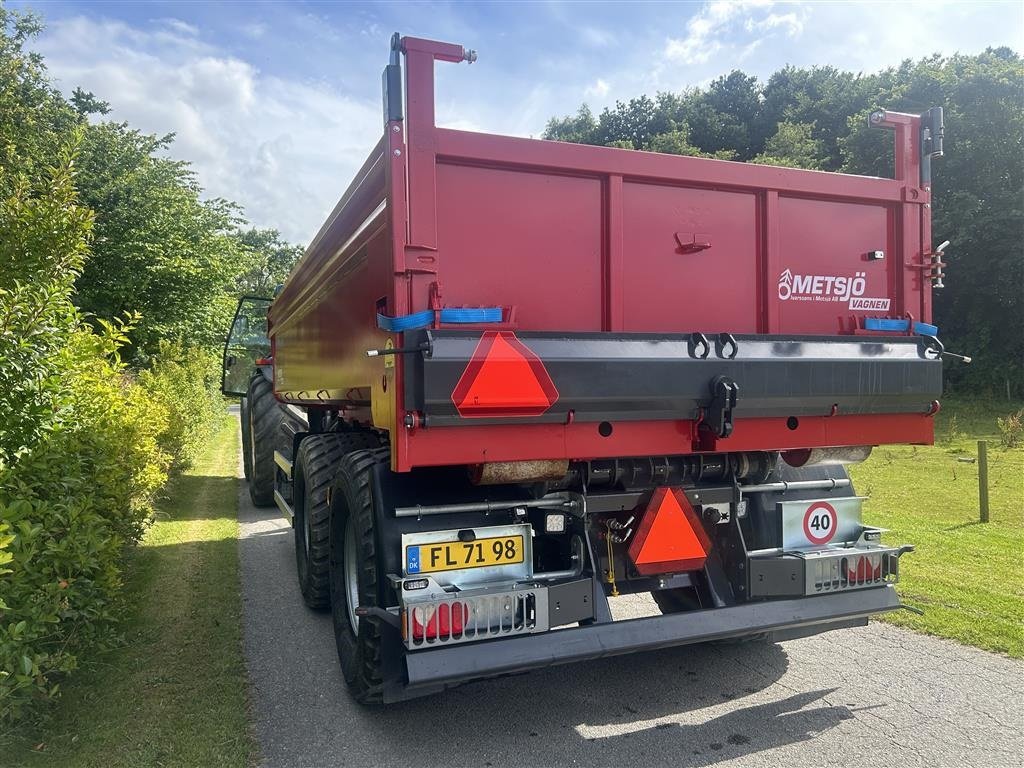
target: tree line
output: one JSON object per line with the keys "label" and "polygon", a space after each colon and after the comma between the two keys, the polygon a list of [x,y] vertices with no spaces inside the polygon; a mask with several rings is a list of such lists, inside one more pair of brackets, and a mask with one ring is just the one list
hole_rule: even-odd
{"label": "tree line", "polygon": [[1024,388],[1024,67],[1019,54],[1003,46],[975,55],[931,56],[876,73],[854,73],[829,66],[779,69],[765,81],[737,70],[720,77],[706,87],[638,96],[595,114],[584,103],[575,114],[550,119],[543,134],[547,139],[872,176],[892,176],[892,135],[868,128],[867,115],[877,107],[918,114],[937,104],[945,109],[946,155],[933,165],[933,230],[936,243],[948,239],[946,288],[933,292],[935,318],[947,349],[974,357],[973,365],[947,364],[947,388],[960,393],[1021,396]]}

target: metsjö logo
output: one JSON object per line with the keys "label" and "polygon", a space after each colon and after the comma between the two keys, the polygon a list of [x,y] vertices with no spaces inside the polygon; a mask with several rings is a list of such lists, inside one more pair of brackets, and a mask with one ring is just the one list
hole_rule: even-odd
{"label": "metsj\u00f6 logo", "polygon": [[783,301],[847,302],[850,309],[885,311],[889,309],[890,300],[886,298],[863,298],[867,287],[865,272],[856,272],[854,276],[818,275],[808,275],[794,274],[788,267],[780,275],[778,283],[778,298]]}

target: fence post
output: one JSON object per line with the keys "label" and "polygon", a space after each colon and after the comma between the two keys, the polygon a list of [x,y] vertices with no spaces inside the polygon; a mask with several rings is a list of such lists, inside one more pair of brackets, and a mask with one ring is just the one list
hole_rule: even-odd
{"label": "fence post", "polygon": [[989,505],[988,482],[987,451],[987,441],[978,441],[978,467],[979,489],[980,513],[980,522],[985,523],[989,523]]}

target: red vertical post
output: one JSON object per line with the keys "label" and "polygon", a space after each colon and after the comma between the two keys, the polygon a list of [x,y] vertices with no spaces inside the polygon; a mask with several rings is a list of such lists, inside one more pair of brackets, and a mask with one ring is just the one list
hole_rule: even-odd
{"label": "red vertical post", "polygon": [[763,207],[764,225],[763,229],[762,268],[763,279],[760,295],[762,303],[759,321],[762,325],[761,332],[769,334],[778,333],[780,329],[780,311],[781,303],[777,295],[777,286],[780,275],[779,216],[779,194],[777,190],[768,190],[765,194]]}
{"label": "red vertical post", "polygon": [[436,60],[454,62],[475,60],[475,53],[466,51],[462,46],[405,36],[401,41],[401,49],[405,55],[406,101],[406,128],[408,136],[408,182],[409,220],[408,245],[413,248],[437,250],[436,200],[435,101],[434,78],[434,64]]}
{"label": "red vertical post", "polygon": [[921,181],[921,118],[917,115],[885,111],[880,111],[871,116],[871,125],[893,128],[895,136],[895,161],[894,178],[904,183],[902,203],[898,207],[896,233],[899,251],[899,261],[893,273],[895,293],[898,300],[897,314],[911,313],[915,320],[931,321],[931,287],[927,272],[918,266],[926,260],[931,249],[930,206],[930,188],[923,187]]}
{"label": "red vertical post", "polygon": [[413,49],[406,51],[406,89],[408,149],[409,246],[436,250],[436,207],[434,131],[435,125],[434,90],[434,57],[430,53]]}
{"label": "red vertical post", "polygon": [[608,177],[606,185],[606,234],[605,253],[606,257],[604,287],[604,309],[603,326],[606,331],[624,331],[624,302],[622,290],[623,270],[623,176],[614,174]]}
{"label": "red vertical post", "polygon": [[[461,46],[405,36],[400,42],[400,48],[405,57],[405,132],[399,122],[388,123],[388,205],[393,247],[394,272],[396,277],[395,315],[407,314],[427,306],[431,282],[436,282],[439,263],[437,250],[435,110],[434,65],[435,60],[454,62],[475,59],[475,53],[465,51]],[[403,356],[397,354],[395,374],[397,389],[396,427],[393,442],[392,468],[398,471],[407,471],[410,467],[410,430],[404,427],[405,413],[402,406]]]}

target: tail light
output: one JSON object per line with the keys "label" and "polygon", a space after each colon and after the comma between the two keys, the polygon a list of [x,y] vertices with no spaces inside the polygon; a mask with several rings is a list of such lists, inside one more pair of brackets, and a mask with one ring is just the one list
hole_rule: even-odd
{"label": "tail light", "polygon": [[462,636],[465,625],[469,617],[469,608],[467,604],[462,602],[453,602],[413,607],[411,613],[412,637],[414,641],[433,641],[444,639],[458,638]]}
{"label": "tail light", "polygon": [[539,587],[534,589],[482,593],[442,599],[430,598],[405,602],[401,615],[402,637],[407,647],[416,648],[543,631],[548,630],[547,590]]}

